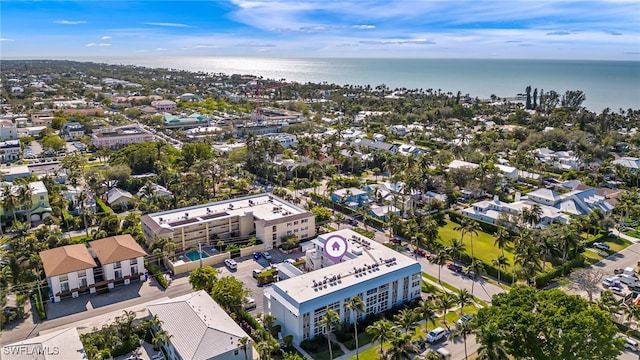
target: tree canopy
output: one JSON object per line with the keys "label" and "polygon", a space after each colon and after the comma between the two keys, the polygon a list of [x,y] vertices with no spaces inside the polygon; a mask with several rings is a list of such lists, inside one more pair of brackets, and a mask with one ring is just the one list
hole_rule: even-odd
{"label": "tree canopy", "polygon": [[[614,339],[617,329],[611,318],[611,314],[595,306],[591,306],[585,299],[576,295],[569,295],[558,289],[537,292],[535,288],[513,287],[509,293],[502,293],[493,297],[492,306],[479,310],[476,320],[478,324],[496,324],[500,330],[502,345],[506,352],[518,359],[547,359],[551,360],[574,359],[597,359],[601,360],[616,359],[622,348],[621,343]],[[481,343],[483,338],[479,337]]]}
{"label": "tree canopy", "polygon": [[218,270],[210,266],[203,266],[205,267],[195,269],[190,273],[189,278],[189,282],[194,290],[195,291],[201,290],[203,289],[209,292],[212,290],[214,284],[217,280]]}
{"label": "tree canopy", "polygon": [[227,276],[222,278],[221,278],[214,283],[211,291],[211,295],[214,300],[229,312],[237,313],[242,309],[245,302],[245,298],[248,294],[248,290],[244,289],[243,284],[241,281],[232,276]]}

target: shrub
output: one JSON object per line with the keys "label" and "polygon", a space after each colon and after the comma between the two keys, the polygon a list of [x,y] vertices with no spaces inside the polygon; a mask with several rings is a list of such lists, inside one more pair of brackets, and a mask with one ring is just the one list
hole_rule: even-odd
{"label": "shrub", "polygon": [[150,264],[146,259],[144,260],[145,266],[147,270],[156,280],[165,290],[168,286],[167,281],[164,277],[164,275],[161,270],[152,264]]}

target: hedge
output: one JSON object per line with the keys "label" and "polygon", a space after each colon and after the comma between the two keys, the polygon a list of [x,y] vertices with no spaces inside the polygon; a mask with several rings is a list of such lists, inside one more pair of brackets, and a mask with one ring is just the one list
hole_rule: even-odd
{"label": "hedge", "polygon": [[[483,231],[490,234],[495,234],[500,227],[497,225],[482,221],[476,219],[472,219],[477,222],[482,230]],[[450,211],[448,212],[450,220],[456,223],[461,224],[461,218],[468,218],[468,217],[458,212],[454,211]],[[509,229],[504,228],[507,230]]]}
{"label": "hedge", "polygon": [[164,289],[166,289],[168,285],[166,280],[162,271],[152,264],[151,264],[145,259],[144,261],[145,267],[148,271]]}
{"label": "hedge", "polygon": [[536,287],[538,288],[542,288],[549,284],[553,280],[558,277],[566,275],[570,273],[572,269],[576,268],[583,267],[585,262],[585,258],[580,254],[570,261],[568,261],[561,265],[555,267],[549,271],[539,275],[535,277]]}
{"label": "hedge", "polygon": [[97,198],[96,199],[96,203],[100,208],[102,213],[104,213],[109,214],[114,212],[111,208],[104,203],[101,199]]}
{"label": "hedge", "polygon": [[41,298],[39,293],[35,293],[34,295],[33,293],[33,297],[37,312],[41,320],[46,320],[47,318],[46,312],[42,298]]}

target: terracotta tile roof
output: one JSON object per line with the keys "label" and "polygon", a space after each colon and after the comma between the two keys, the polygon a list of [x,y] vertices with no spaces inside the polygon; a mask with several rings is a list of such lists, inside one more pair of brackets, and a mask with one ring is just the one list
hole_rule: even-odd
{"label": "terracotta tile roof", "polygon": [[95,267],[97,265],[84,244],[74,244],[47,250],[40,252],[40,256],[42,261],[46,276],[49,277],[70,273]]}
{"label": "terracotta tile roof", "polygon": [[138,243],[134,239],[131,235],[127,234],[104,238],[90,242],[89,245],[95,252],[97,257],[103,265],[129,259],[135,258],[146,255],[146,253]]}

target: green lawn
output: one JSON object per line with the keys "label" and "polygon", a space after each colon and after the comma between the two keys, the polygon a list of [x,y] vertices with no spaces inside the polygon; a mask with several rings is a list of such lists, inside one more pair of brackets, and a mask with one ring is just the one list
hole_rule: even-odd
{"label": "green lawn", "polygon": [[[593,251],[589,250],[584,251],[582,254],[585,258],[588,265],[591,265],[603,259],[611,254],[618,252],[624,249],[632,244],[631,242],[625,239],[615,237],[606,237],[600,241],[604,243],[609,244],[610,248],[608,252],[600,250]],[[606,256],[602,256],[602,254],[606,253],[608,254]]]}
{"label": "green lawn", "polygon": [[[489,264],[501,254],[501,250],[494,245],[495,240],[495,236],[481,231],[479,231],[477,236],[473,235],[474,253],[475,257],[482,261],[484,263]],[[460,239],[462,233],[453,229],[457,226],[457,224],[448,220],[445,225],[439,228],[439,234],[442,244],[446,246],[448,245],[451,239]],[[514,261],[513,248],[512,244],[508,244],[503,251],[510,265]],[[471,252],[471,234],[465,234],[463,241],[465,248],[465,250],[470,256]],[[504,271],[511,272],[511,267],[509,264]]]}
{"label": "green lawn", "polygon": [[[330,355],[328,350],[324,352],[312,354],[314,360],[328,360],[330,359]],[[333,351],[333,357],[335,358],[339,356],[344,355],[344,353],[341,349],[337,349]]]}
{"label": "green lawn", "polygon": [[[380,358],[379,349],[380,351],[380,345],[377,341],[372,347],[364,351],[359,353],[359,359],[364,360],[379,360]],[[390,346],[387,342],[383,346],[383,347],[386,351]],[[350,358],[348,359],[350,360],[354,360],[357,358],[354,356]]]}

